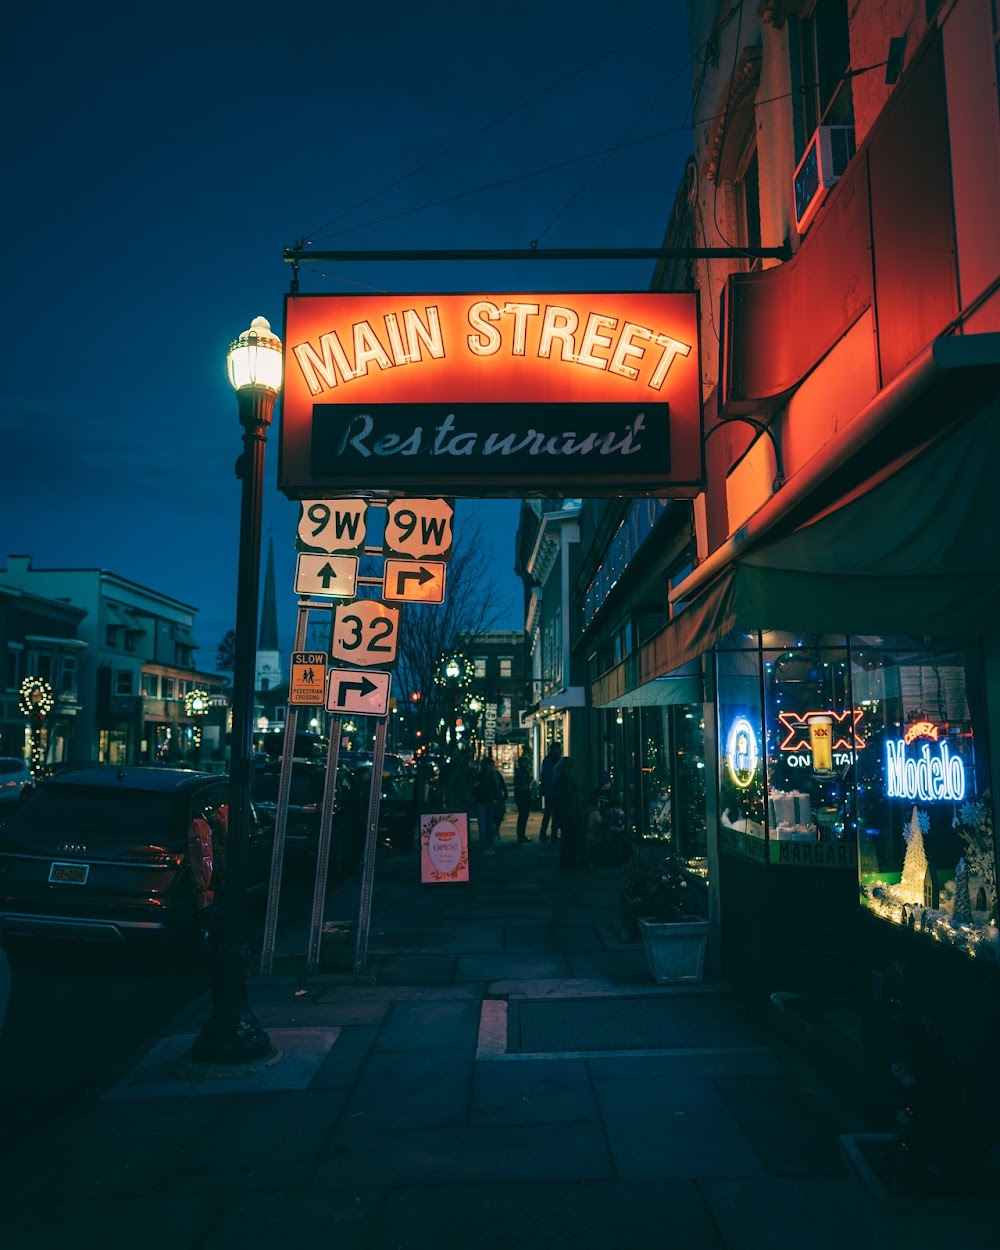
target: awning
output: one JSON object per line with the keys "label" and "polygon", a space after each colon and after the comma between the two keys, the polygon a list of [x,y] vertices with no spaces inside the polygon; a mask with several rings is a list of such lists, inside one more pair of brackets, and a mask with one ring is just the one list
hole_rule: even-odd
{"label": "awning", "polygon": [[[607,675],[613,680],[601,688],[601,700],[598,704],[595,696],[595,705],[607,708],[631,708],[658,705],[677,705],[704,702],[704,684],[701,664],[697,659],[684,665],[677,671],[662,674],[644,683],[631,686],[622,681],[624,665],[619,665]],[[622,687],[619,693],[614,693],[615,686]]]}
{"label": "awning", "polygon": [[594,705],[635,705],[637,690],[655,678],[678,671],[735,631],[772,630],[807,633],[956,636],[986,632],[1000,625],[1000,477],[1000,398],[888,474],[882,471],[815,519],[775,542],[760,546],[734,560],[687,602],[682,610],[633,656],[593,683]]}

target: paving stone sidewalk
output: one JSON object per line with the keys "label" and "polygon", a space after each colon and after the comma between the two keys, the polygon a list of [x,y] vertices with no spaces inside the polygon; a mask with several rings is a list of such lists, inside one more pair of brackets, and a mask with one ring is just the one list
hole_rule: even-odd
{"label": "paving stone sidewalk", "polygon": [[[617,874],[561,871],[556,847],[514,844],[509,828],[495,857],[483,860],[473,844],[469,885],[421,885],[415,856],[379,851],[366,968],[305,975],[306,930],[281,928],[274,976],[250,978],[250,1001],[276,1052],[268,1063],[247,1074],[205,1075],[187,1052],[206,1015],[206,1000],[192,1002],[122,1070],[5,1160],[3,1244],[18,1248],[227,1250],[292,1245],[336,1246],[340,1250],[416,1250],[463,1245],[508,1250],[675,1245],[716,1250],[863,1250],[871,1244],[837,1146],[838,1133],[866,1127],[776,1044],[765,1024],[746,1015],[722,982],[680,989],[652,983],[642,950],[617,925]],[[358,881],[330,893],[326,918],[356,918]]]}

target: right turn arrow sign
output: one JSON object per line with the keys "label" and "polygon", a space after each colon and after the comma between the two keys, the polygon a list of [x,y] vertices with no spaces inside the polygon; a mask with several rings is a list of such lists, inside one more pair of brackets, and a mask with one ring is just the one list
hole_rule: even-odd
{"label": "right turn arrow sign", "polygon": [[383,716],[387,714],[391,681],[391,674],[387,672],[343,669],[332,669],[329,674],[325,707],[329,710],[355,713],[360,715]]}

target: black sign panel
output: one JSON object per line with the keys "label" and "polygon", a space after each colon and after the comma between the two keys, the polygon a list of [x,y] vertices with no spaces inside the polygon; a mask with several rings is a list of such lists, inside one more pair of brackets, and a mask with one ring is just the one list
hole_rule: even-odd
{"label": "black sign panel", "polygon": [[635,492],[660,490],[670,478],[669,403],[638,404],[608,403],[479,404],[317,404],[313,406],[311,468],[313,476],[351,484],[352,489],[411,490],[419,486],[438,488],[456,474],[492,487],[505,486],[513,494],[551,494],[553,483],[584,488],[591,494],[601,494],[602,483],[614,483],[614,494],[626,478]]}

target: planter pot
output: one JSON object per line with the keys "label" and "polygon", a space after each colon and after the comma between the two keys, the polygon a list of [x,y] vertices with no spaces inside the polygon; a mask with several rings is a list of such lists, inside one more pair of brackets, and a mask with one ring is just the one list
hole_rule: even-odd
{"label": "planter pot", "polygon": [[840,1136],[841,1151],[857,1187],[863,1195],[866,1212],[877,1250],[901,1250],[924,1245],[961,1243],[969,1246],[993,1244],[1000,1221],[1000,1197],[978,1194],[897,1194],[890,1189],[890,1167],[884,1165],[899,1142],[898,1136],[890,1133],[860,1133]]}
{"label": "planter pot", "polygon": [[660,922],[639,918],[638,923],[653,979],[658,983],[697,982],[702,981],[709,928],[708,920]]}

